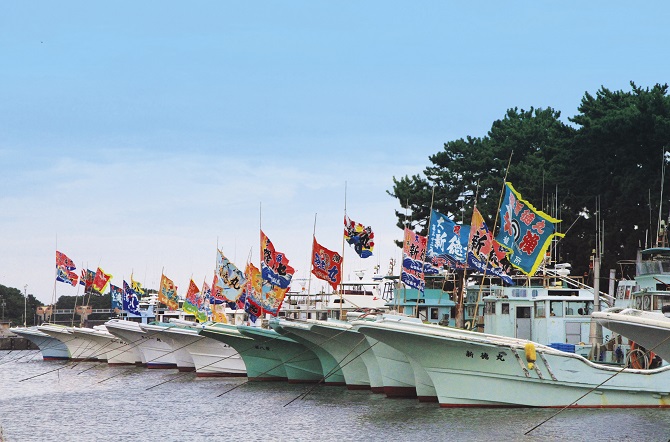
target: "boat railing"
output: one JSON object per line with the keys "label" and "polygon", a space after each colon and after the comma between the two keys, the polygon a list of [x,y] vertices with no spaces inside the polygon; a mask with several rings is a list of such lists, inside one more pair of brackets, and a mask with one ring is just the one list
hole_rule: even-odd
{"label": "boat railing", "polygon": [[[547,274],[553,274],[552,277],[559,279],[569,285],[571,285],[577,288],[593,291],[594,288],[584,283],[581,278],[571,278],[565,275],[562,275],[554,270],[550,269],[546,269]],[[599,291],[599,296],[601,300],[605,302],[609,306],[613,306],[615,302],[615,298],[604,292]]]}

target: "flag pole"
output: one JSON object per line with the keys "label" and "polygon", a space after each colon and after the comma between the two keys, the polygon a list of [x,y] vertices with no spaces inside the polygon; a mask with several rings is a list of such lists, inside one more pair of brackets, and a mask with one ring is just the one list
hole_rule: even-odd
{"label": "flag pole", "polygon": [[[433,186],[432,189],[430,209],[428,218],[426,236],[427,240],[426,245],[426,249],[428,246],[428,240],[430,237],[430,230],[434,200],[435,186]],[[425,269],[426,251],[424,251],[424,261],[422,262],[423,268],[422,267],[424,282],[424,292],[425,290],[425,281],[426,277],[425,273]],[[419,318],[419,296],[417,296],[416,307],[416,317]],[[422,294],[421,292],[418,294]],[[428,310],[426,313],[428,314]],[[424,296],[425,298],[425,293]]]}
{"label": "flag pole", "polygon": [[[492,252],[496,253],[496,242],[494,238],[494,233],[497,226],[498,219],[503,196],[504,197],[507,178],[511,163],[513,151],[511,151],[504,177],[498,204],[494,220],[493,228],[489,233],[491,236],[491,241],[493,249]],[[484,283],[490,258],[490,254],[486,257],[485,268],[483,275],[474,309],[474,314],[472,320],[472,329],[474,330],[477,323],[477,318],[479,303],[482,297]]]}
{"label": "flag pole", "polygon": [[[261,241],[260,245],[259,268],[261,275],[261,292],[262,292],[263,281],[262,274],[263,249],[264,246]],[[259,228],[262,236],[262,202],[259,202]],[[260,314],[261,324],[264,316],[264,310],[261,306]],[[260,293],[258,296],[263,295]]]}
{"label": "flag pole", "polygon": [[[455,322],[457,328],[464,328],[464,321],[463,308],[464,298],[466,294],[467,290],[466,284],[467,278],[467,272],[468,266],[467,264],[471,246],[471,242],[468,240],[468,246],[466,250],[466,262],[463,271],[463,277],[461,283],[458,305]],[[479,189],[479,181],[477,181],[475,196],[473,206],[473,216],[476,209]]]}
{"label": "flag pole", "polygon": [[[340,286],[338,292],[339,292],[340,300],[339,319],[342,319],[343,307],[342,309],[343,299],[343,289],[344,291],[343,282],[344,277],[340,279]],[[345,229],[348,228],[347,221],[347,181],[345,181],[344,198],[344,215]],[[343,233],[342,240],[342,268],[344,274],[344,264],[345,238]]]}
{"label": "flag pole", "polygon": [[[310,303],[311,285],[311,277],[312,273],[311,271],[313,263],[314,255],[314,250],[315,234],[317,218],[317,213],[315,213],[313,231],[313,238],[310,259],[308,267],[309,268],[308,273],[308,289],[307,293],[308,307]],[[316,300],[315,303],[316,306]]]}

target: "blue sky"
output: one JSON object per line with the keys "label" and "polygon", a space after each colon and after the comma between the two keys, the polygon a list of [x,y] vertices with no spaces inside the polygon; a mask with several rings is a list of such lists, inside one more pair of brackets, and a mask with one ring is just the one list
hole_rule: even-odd
{"label": "blue sky", "polygon": [[[17,287],[49,303],[54,293],[54,255],[57,247],[81,266],[109,271],[118,286],[133,273],[145,285],[156,287],[162,270],[185,292],[190,277],[198,284],[212,279],[217,245],[242,268],[250,252],[257,263],[260,225],[278,250],[286,253],[300,278],[308,278],[311,238],[316,213],[316,237],[324,246],[340,251],[345,197],[349,217],[373,227],[376,237],[375,257],[362,262],[348,247],[345,253],[345,278],[358,268],[386,267],[401,254],[392,241],[402,237],[393,212],[400,207],[385,191],[392,189],[392,178],[421,172],[445,142],[467,136],[483,136],[508,108],[553,107],[566,119],[575,114],[585,91],[594,94],[601,87],[628,90],[631,79],[644,88],[668,81],[668,9],[663,2],[648,2],[633,6],[626,2],[458,2],[320,1],[72,2],[27,1],[1,3],[0,17],[0,284]],[[55,295],[77,295],[77,289],[58,282]],[[313,279],[312,289],[325,285]]]}

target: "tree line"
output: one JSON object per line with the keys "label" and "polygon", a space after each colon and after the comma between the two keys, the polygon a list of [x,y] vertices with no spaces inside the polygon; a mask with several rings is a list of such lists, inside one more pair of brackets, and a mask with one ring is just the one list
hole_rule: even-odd
{"label": "tree line", "polygon": [[[641,88],[631,81],[629,91],[612,91],[603,86],[593,96],[586,91],[578,108],[578,114],[563,122],[559,111],[551,108],[509,109],[502,119],[494,121],[485,137],[468,137],[446,142],[443,149],[429,157],[429,163],[422,172],[411,176],[393,177],[393,188],[387,193],[397,199],[402,210],[396,210],[398,228],[408,226],[425,235],[432,200],[434,209],[450,216],[456,221],[469,224],[475,202],[490,228],[494,225],[505,175],[524,199],[562,221],[559,230],[567,235],[555,245],[554,251],[558,261],[572,264],[573,275],[581,275],[589,271],[591,255],[596,246],[596,231],[602,232],[602,269],[615,268],[621,277],[622,260],[634,260],[638,249],[657,245],[659,220],[670,225],[670,189],[664,171],[670,155],[670,100],[667,83]],[[634,277],[634,269],[629,268],[625,276]]]}

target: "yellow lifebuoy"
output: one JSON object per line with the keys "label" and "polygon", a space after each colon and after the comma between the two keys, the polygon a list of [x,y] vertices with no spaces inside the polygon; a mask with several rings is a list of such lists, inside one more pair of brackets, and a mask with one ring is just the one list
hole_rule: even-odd
{"label": "yellow lifebuoy", "polygon": [[470,321],[466,321],[464,324],[464,328],[467,330],[470,330],[471,326],[471,322]]}

